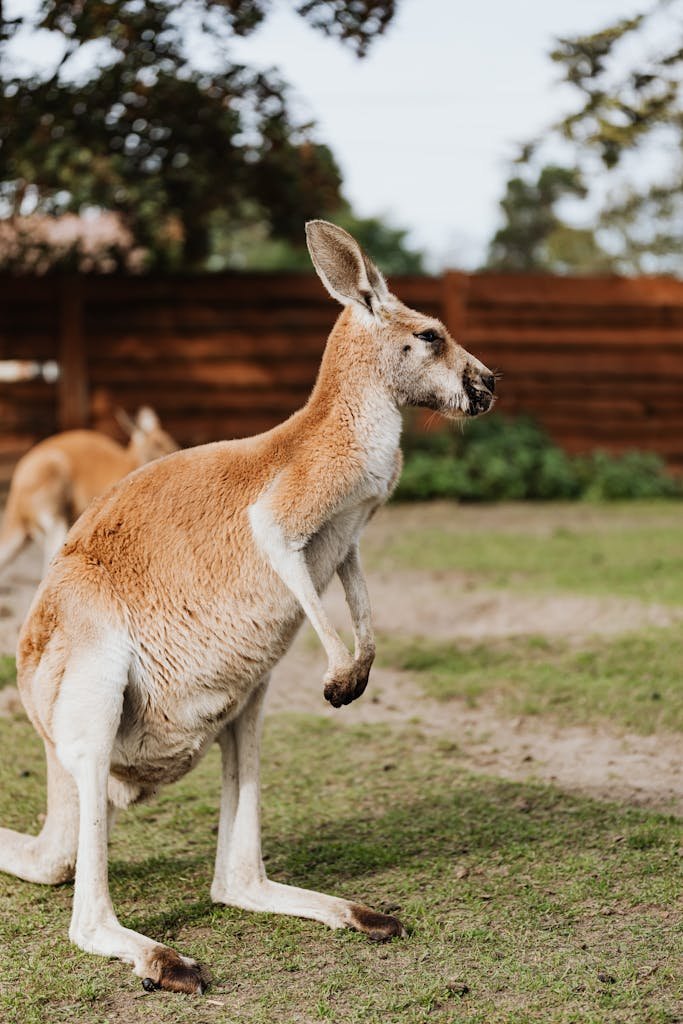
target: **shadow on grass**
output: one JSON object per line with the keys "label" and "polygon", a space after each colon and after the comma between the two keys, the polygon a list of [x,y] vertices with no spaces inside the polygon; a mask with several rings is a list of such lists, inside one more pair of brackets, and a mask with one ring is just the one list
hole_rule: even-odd
{"label": "shadow on grass", "polygon": [[[416,879],[454,879],[459,863],[495,865],[509,890],[508,869],[520,876],[543,872],[608,899],[611,873],[651,874],[657,871],[657,850],[665,860],[675,836],[675,818],[573,796],[551,788],[465,775],[458,777],[454,792],[442,791],[416,798],[396,787],[396,800],[376,814],[355,814],[324,821],[312,810],[310,821],[291,832],[266,828],[264,838],[269,876],[278,881],[362,899],[364,891],[387,887],[387,898],[393,883],[412,885]],[[194,856],[156,857],[132,864],[116,859],[111,868],[113,894],[135,899],[137,916],[128,923],[146,933],[158,934],[208,922],[223,912],[210,903],[208,894],[213,868],[214,849],[207,815],[205,837]],[[145,914],[139,902],[144,897],[164,903],[171,894],[173,903],[156,913]],[[491,889],[491,877],[479,883],[467,883],[476,896],[477,888]],[[155,826],[159,840],[169,825],[160,821]],[[603,879],[597,882],[596,866]],[[392,879],[375,877],[390,874]]]}

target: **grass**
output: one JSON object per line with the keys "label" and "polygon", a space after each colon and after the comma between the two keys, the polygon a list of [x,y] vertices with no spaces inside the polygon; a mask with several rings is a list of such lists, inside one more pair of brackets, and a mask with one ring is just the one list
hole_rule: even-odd
{"label": "grass", "polygon": [[16,666],[14,657],[7,655],[0,655],[0,688],[15,682],[16,678]]}
{"label": "grass", "polygon": [[[218,767],[214,750],[196,771],[151,804],[134,809],[121,820],[112,843],[111,883],[114,903],[123,922],[169,942],[211,965],[215,983],[204,999],[157,993],[146,996],[127,966],[80,953],[66,942],[72,887],[48,890],[0,875],[0,1019],[8,1024],[104,1024],[110,1022],[175,1024],[235,1021],[260,1024],[328,1021],[409,1024],[520,1024],[530,1022],[673,1024],[683,1012],[683,986],[676,966],[683,939],[679,898],[681,870],[680,823],[659,814],[584,800],[541,785],[521,785],[466,773],[454,744],[427,740],[413,729],[349,728],[316,718],[281,716],[268,721],[265,747],[264,830],[268,870],[278,879],[364,899],[378,907],[395,902],[412,933],[409,939],[379,947],[352,933],[332,933],[312,923],[212,907],[208,895],[215,841]],[[44,800],[41,746],[27,723],[1,721],[0,821],[35,831]]]}
{"label": "grass", "polygon": [[503,713],[550,715],[564,723],[587,723],[602,719],[639,733],[683,730],[683,632],[678,628],[624,634],[614,638],[590,638],[577,647],[560,640],[528,636],[482,642],[439,642],[425,638],[406,639],[384,636],[378,646],[382,664],[410,673],[429,696],[443,700],[460,698],[473,705],[485,698],[495,700]]}
{"label": "grass", "polygon": [[[648,602],[683,604],[683,511],[680,525],[654,528],[650,523],[612,530],[558,527],[548,535],[461,529],[456,509],[449,527],[442,525],[430,529],[416,528],[376,537],[369,551],[368,564],[382,568],[405,567],[413,570],[456,571],[467,575],[476,585],[527,591],[566,591],[588,594],[634,597]],[[637,524],[637,507],[632,520]]]}
{"label": "grass", "polygon": [[[111,846],[111,893],[121,921],[208,963],[215,978],[206,998],[146,993],[127,966],[82,953],[67,943],[72,887],[40,888],[0,874],[0,1021],[4,1024],[270,1024],[431,1024],[680,1024],[683,1018],[681,879],[683,865],[680,820],[646,809],[594,801],[549,785],[516,783],[471,773],[451,737],[427,738],[415,727],[344,727],[339,720],[278,715],[267,720],[264,758],[264,848],[271,877],[366,901],[380,909],[393,905],[411,931],[409,939],[378,947],[351,933],[331,933],[318,924],[212,906],[208,897],[216,837],[219,771],[215,749],[193,774],[120,819]],[[683,525],[679,506],[466,509],[446,505],[388,509],[371,524],[366,549],[370,566],[454,574],[467,585],[542,592],[569,591],[683,605]],[[532,713],[570,723],[603,720],[643,733],[683,730],[682,631],[663,629],[571,643],[529,636],[471,644],[385,634],[377,646],[384,664],[409,673],[434,698],[495,702],[503,713]],[[42,746],[27,721],[0,719],[0,824],[36,833],[45,807]],[[14,659],[0,657],[0,687],[14,679]]]}

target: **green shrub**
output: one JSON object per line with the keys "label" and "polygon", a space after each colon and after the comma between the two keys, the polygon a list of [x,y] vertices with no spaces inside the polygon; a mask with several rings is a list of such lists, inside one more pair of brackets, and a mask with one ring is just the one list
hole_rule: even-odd
{"label": "green shrub", "polygon": [[453,498],[467,501],[584,499],[589,500],[613,500],[683,496],[682,484],[669,474],[663,461],[656,454],[633,451],[617,458],[600,451],[583,457],[570,457],[552,441],[539,425],[527,418],[509,419],[494,415],[469,424],[461,431],[457,429],[420,433],[408,426],[404,439],[405,466],[396,495],[397,500],[426,500],[434,498]]}
{"label": "green shrub", "polygon": [[591,500],[643,499],[681,496],[682,491],[680,482],[667,473],[663,462],[656,454],[636,451],[628,452],[618,459],[598,450],[587,457],[575,460],[578,475],[582,483],[582,496]]}

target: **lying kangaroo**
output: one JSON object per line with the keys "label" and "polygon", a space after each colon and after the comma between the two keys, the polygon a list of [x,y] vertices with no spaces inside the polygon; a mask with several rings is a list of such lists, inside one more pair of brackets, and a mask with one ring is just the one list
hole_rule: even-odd
{"label": "lying kangaroo", "polygon": [[126,474],[146,463],[176,450],[178,446],[162,428],[154,411],[143,406],[134,421],[129,421],[130,441],[126,449],[107,436],[91,430],[75,430],[58,434],[39,443],[20,460],[14,471],[0,534],[0,570],[7,566],[17,555],[29,539],[41,542],[44,549],[44,572],[64,541],[69,528],[95,497],[103,493]]}
{"label": "lying kangaroo", "polygon": [[[410,310],[390,293],[380,273],[349,234],[324,220],[307,224],[307,241],[315,268],[329,292],[345,306],[328,340],[317,382],[306,405],[277,428],[256,437],[207,445],[171,455],[136,471],[91,505],[70,533],[40,589],[19,640],[19,685],[27,712],[45,743],[48,768],[48,811],[42,832],[37,838],[0,828],[0,869],[30,881],[54,884],[76,875],[70,938],[83,950],[129,962],[146,987],[203,992],[206,974],[196,962],[119,924],[109,897],[106,842],[114,813],[188,773],[215,740],[222,750],[222,793],[212,900],[230,906],[315,919],[333,928],[351,927],[380,940],[404,934],[400,921],[353,902],[268,880],[261,857],[259,778],[260,716],[270,671],[286,652],[304,616],[308,616],[328,655],[323,695],[336,707],[350,703],[364,692],[375,651],[368,594],[359,559],[358,538],[369,517],[389,496],[400,474],[400,405],[426,406],[454,419],[482,413],[492,407],[494,379],[489,370],[456,344],[439,321]],[[352,657],[327,618],[319,596],[336,572],[343,584],[356,636]]]}

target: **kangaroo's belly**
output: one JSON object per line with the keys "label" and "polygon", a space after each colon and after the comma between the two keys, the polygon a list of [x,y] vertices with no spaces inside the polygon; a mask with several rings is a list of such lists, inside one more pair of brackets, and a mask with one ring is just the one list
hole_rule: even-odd
{"label": "kangaroo's belly", "polygon": [[[114,747],[111,765],[112,777],[131,791],[125,802],[142,797],[162,785],[178,780],[197,763],[225,725],[238,716],[252,692],[288,650],[304,617],[298,601],[272,570],[263,571],[257,588],[234,588],[231,593],[202,594],[201,600],[193,600],[190,594],[177,600],[171,621],[164,621],[163,629],[154,626],[154,620],[141,620],[133,644],[134,653],[120,727]],[[310,542],[306,554],[311,576],[320,594],[324,591],[355,538],[360,524],[368,517],[366,512],[338,517]]]}

